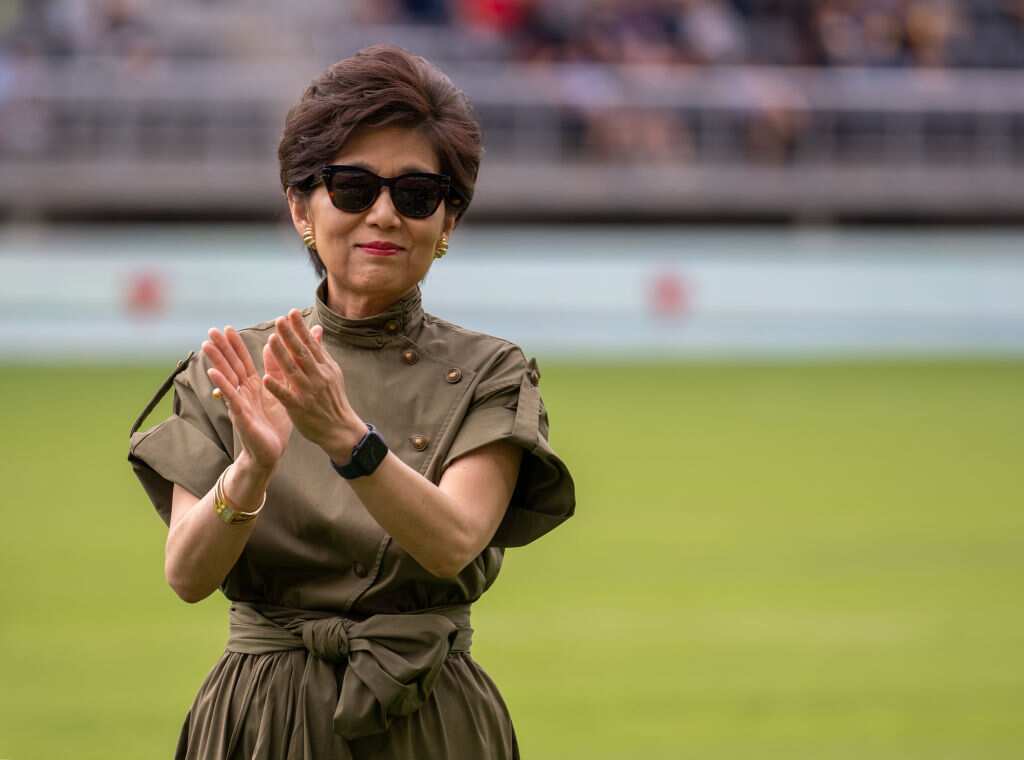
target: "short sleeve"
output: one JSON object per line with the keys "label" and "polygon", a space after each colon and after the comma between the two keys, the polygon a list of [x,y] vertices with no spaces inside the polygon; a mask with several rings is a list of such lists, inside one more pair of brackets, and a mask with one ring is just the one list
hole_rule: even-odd
{"label": "short sleeve", "polygon": [[518,479],[507,511],[490,545],[501,547],[513,547],[528,544],[555,528],[574,514],[575,506],[574,483],[566,465],[549,444],[549,420],[538,388],[540,373],[534,358],[527,362],[521,351],[516,349],[497,363],[496,367],[481,380],[475,390],[473,401],[446,456],[442,470],[458,457],[491,442],[507,440],[521,447],[524,451]]}
{"label": "short sleeve", "polygon": [[211,396],[213,386],[206,375],[206,358],[192,354],[172,374],[156,393],[143,416],[156,405],[169,388],[173,387],[173,414],[165,420],[147,430],[131,432],[128,461],[162,520],[169,526],[171,514],[172,485],[177,483],[195,495],[202,496],[212,488],[220,474],[233,461],[229,452],[233,444],[229,420],[222,403]]}

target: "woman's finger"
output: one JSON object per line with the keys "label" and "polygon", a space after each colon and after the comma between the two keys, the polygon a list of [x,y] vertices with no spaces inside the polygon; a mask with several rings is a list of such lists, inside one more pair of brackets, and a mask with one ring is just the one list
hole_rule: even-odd
{"label": "woman's finger", "polygon": [[315,325],[310,329],[310,334],[314,341],[315,348],[314,353],[319,362],[328,363],[336,363],[333,359],[327,352],[323,345],[323,327],[320,325]]}
{"label": "woman's finger", "polygon": [[297,396],[293,391],[270,375],[265,375],[262,379],[264,387],[282,403],[287,409],[299,408],[301,405]]}
{"label": "woman's finger", "polygon": [[265,374],[279,376],[283,374],[283,371],[273,353],[268,343],[263,346],[263,357]]}
{"label": "woman's finger", "polygon": [[203,341],[201,348],[203,352],[210,360],[213,366],[218,369],[227,380],[233,387],[239,385],[240,381],[227,359],[218,347],[211,340]]}
{"label": "woman's finger", "polygon": [[314,349],[314,354],[319,362],[323,362],[327,363],[333,361],[333,357],[331,357],[323,345],[323,335],[324,333],[322,325],[313,325],[310,329],[310,334],[313,339]]}
{"label": "woman's finger", "polygon": [[317,342],[314,339],[302,318],[302,313],[297,309],[294,308],[288,313],[287,318],[295,333],[313,357],[315,361],[319,359]]}
{"label": "woman's finger", "polygon": [[292,356],[277,333],[272,333],[267,344],[279,366],[292,385],[304,388],[308,382],[308,378],[301,368],[297,366]]}
{"label": "woman's finger", "polygon": [[234,348],[223,333],[215,328],[210,328],[209,335],[211,339],[227,360],[231,368],[240,379],[247,376],[246,370],[242,360],[238,357]]}
{"label": "woman's finger", "polygon": [[247,377],[258,374],[249,351],[239,333],[233,327],[229,326],[224,331],[230,344],[234,347],[236,355],[241,359]]}
{"label": "woman's finger", "polygon": [[280,316],[275,322],[276,332],[283,342],[297,366],[307,373],[311,371],[315,362],[307,346],[296,333],[288,318]]}
{"label": "woman's finger", "polygon": [[235,384],[230,381],[222,372],[215,368],[211,368],[206,371],[209,378],[220,391],[225,399],[236,412],[246,406],[246,401],[241,395]]}

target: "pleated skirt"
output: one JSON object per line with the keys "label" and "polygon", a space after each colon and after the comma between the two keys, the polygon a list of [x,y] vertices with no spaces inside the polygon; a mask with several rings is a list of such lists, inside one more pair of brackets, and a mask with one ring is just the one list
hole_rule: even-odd
{"label": "pleated skirt", "polygon": [[304,650],[289,650],[258,654],[225,651],[205,679],[186,716],[176,748],[175,760],[314,760],[519,760],[518,745],[509,712],[495,684],[468,652],[449,654],[427,701],[416,712],[393,721],[387,732],[348,741],[332,732],[335,704],[324,704],[319,712],[306,709],[306,721],[323,721],[320,725],[304,726],[301,716],[302,683],[308,652]]}

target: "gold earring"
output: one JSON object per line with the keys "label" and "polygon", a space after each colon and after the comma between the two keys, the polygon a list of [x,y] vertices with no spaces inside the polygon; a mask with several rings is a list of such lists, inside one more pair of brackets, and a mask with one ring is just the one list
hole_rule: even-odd
{"label": "gold earring", "polygon": [[442,235],[435,249],[434,256],[435,259],[440,259],[448,252],[448,239],[446,235]]}
{"label": "gold earring", "polygon": [[315,236],[311,225],[307,224],[303,233],[302,239],[306,247],[315,252],[317,251]]}

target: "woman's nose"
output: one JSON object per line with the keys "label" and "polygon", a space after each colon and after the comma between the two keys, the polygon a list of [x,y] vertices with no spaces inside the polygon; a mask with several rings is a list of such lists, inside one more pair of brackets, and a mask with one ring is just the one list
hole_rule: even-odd
{"label": "woman's nose", "polygon": [[378,196],[367,212],[367,222],[385,226],[393,226],[399,222],[398,213],[393,204],[390,197],[390,189],[386,187],[382,187]]}

